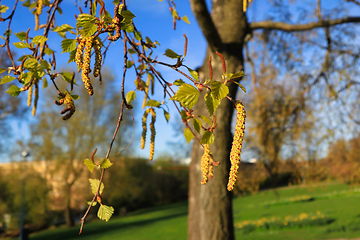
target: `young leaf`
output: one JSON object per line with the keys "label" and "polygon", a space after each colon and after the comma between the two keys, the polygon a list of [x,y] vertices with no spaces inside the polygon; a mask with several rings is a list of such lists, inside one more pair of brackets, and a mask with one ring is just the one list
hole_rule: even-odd
{"label": "young leaf", "polygon": [[[62,72],[64,73],[60,73],[60,74],[64,80],[71,84],[72,80],[73,74],[68,72]],[[75,78],[73,84],[77,85],[75,81]]]}
{"label": "young leaf", "polygon": [[179,58],[182,56],[180,55],[179,55],[172,50],[170,49],[166,49],[166,50],[165,54],[162,54],[170,58],[175,59]]}
{"label": "young leaf", "polygon": [[14,97],[18,96],[21,91],[20,90],[16,85],[12,85],[6,92],[7,93],[13,97]]}
{"label": "young leaf", "polygon": [[167,122],[169,122],[170,115],[165,109],[164,111],[164,116]]}
{"label": "young leaf", "polygon": [[131,68],[132,67],[134,63],[131,61],[127,61],[126,66],[126,68]]}
{"label": "young leaf", "polygon": [[195,80],[199,82],[199,78],[198,73],[194,70],[191,69],[187,67],[188,70],[191,75]]}
{"label": "young leaf", "polygon": [[[99,181],[100,183],[99,179],[89,179],[90,185],[91,185],[92,193],[95,195],[97,192],[97,190],[99,186]],[[99,193],[102,194],[104,188],[104,184],[102,182],[100,188]]]}
{"label": "young leaf", "polygon": [[30,45],[24,42],[17,42],[12,44],[14,45],[14,46],[19,49],[28,48],[30,47]]}
{"label": "young leaf", "polygon": [[100,163],[100,167],[105,169],[110,167],[110,166],[114,164],[109,160],[110,159],[104,158]]}
{"label": "young leaf", "polygon": [[22,31],[23,32],[15,33],[15,36],[21,41],[25,41],[26,39],[26,32]]}
{"label": "young leaf", "polygon": [[188,145],[190,142],[194,137],[194,136],[191,131],[190,129],[186,128],[184,130],[184,135]]}
{"label": "young leaf", "polygon": [[246,88],[242,85],[239,83],[234,81],[234,83],[238,85],[243,91],[246,95]]}
{"label": "young leaf", "polygon": [[62,52],[60,53],[70,52],[76,49],[76,39],[65,39],[61,41]]}
{"label": "young leaf", "polygon": [[197,116],[200,118],[205,122],[210,125],[212,124],[210,120],[210,119],[205,116],[199,116],[201,115]]}
{"label": "young leaf", "polygon": [[[95,206],[97,203],[95,200],[92,204],[92,206]],[[89,205],[92,203],[89,201],[86,203]]]}
{"label": "young leaf", "polygon": [[149,99],[151,100],[148,100],[145,106],[156,107],[160,106],[161,105],[159,101],[153,100]]}
{"label": "young leaf", "polygon": [[207,94],[206,92],[205,98],[204,96],[206,106],[208,111],[211,116],[212,116],[219,105],[220,105],[221,101],[219,100],[218,100],[211,95],[212,94],[208,92]]}
{"label": "young leaf", "polygon": [[200,134],[201,130],[202,123],[201,122],[201,121],[195,118],[193,118],[193,125],[195,130]]}
{"label": "young leaf", "polygon": [[4,5],[0,5],[0,13],[4,13],[10,8],[8,6]]}
{"label": "young leaf", "polygon": [[63,25],[55,27],[53,30],[55,32],[64,32],[74,29],[71,25],[67,24],[63,24]]}
{"label": "young leaf", "polygon": [[51,69],[51,67],[49,63],[45,60],[40,60],[41,65],[44,69],[49,70]]}
{"label": "young leaf", "polygon": [[5,76],[2,78],[1,79],[0,85],[1,84],[3,84],[8,83],[16,79],[17,78],[7,75]]}
{"label": "young leaf", "polygon": [[0,74],[1,74],[6,71],[8,70],[4,68],[0,68]]}
{"label": "young leaf", "polygon": [[92,171],[93,173],[93,169],[94,169],[96,165],[90,160],[89,159],[85,159],[84,162],[84,163],[91,173]]}
{"label": "young leaf", "polygon": [[131,11],[127,10],[123,11],[122,11],[120,15],[127,19],[134,19],[132,18],[136,17]]}
{"label": "young leaf", "polygon": [[229,92],[229,91],[228,87],[224,84],[220,82],[216,81],[212,81],[210,85],[211,89],[211,93],[215,99],[216,98],[217,100],[221,100],[225,97],[226,97]]}
{"label": "young leaf", "polygon": [[192,109],[196,104],[197,103],[200,92],[194,87],[192,85],[186,84],[184,84],[180,86],[178,90],[173,97],[170,98],[170,100],[173,100],[178,101],[185,107]]}
{"label": "young leaf", "polygon": [[27,59],[24,64],[24,68],[28,70],[36,72],[37,71],[41,71],[43,70],[41,65],[40,64],[36,59],[32,58],[28,59]]}
{"label": "young leaf", "polygon": [[205,131],[201,139],[201,144],[205,144],[209,145],[213,143],[214,143],[215,138],[214,137],[213,133],[209,131]]}
{"label": "young leaf", "polygon": [[32,41],[33,44],[40,44],[45,42],[49,39],[43,36],[39,35],[40,36],[35,36]]}
{"label": "young leaf", "polygon": [[174,81],[173,85],[180,86],[186,82],[182,81],[184,80],[178,79]]}
{"label": "young leaf", "polygon": [[185,14],[181,19],[188,24],[190,24],[190,23],[187,16]]}
{"label": "young leaf", "polygon": [[136,95],[135,91],[131,91],[127,93],[126,96],[126,101],[129,105],[132,101],[134,101],[136,97]]}
{"label": "young leaf", "polygon": [[99,219],[107,221],[110,219],[114,212],[114,208],[110,206],[102,205],[100,205],[97,216],[98,216]]}

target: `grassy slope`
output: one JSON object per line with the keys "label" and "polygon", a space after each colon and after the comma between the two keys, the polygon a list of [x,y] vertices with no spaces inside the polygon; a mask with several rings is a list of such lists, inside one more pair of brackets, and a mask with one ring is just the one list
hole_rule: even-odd
{"label": "grassy slope", "polygon": [[[253,220],[265,217],[293,215],[297,215],[303,212],[307,213],[319,211],[337,220],[328,226],[297,229],[262,231],[257,231],[244,236],[241,230],[236,230],[237,239],[264,239],[268,240],[275,239],[285,239],[289,240],[294,239],[323,239],[346,238],[354,238],[360,236],[360,194],[355,194],[352,196],[336,196],[329,198],[315,198],[331,192],[336,191],[348,190],[347,185],[335,184],[305,188],[299,187],[295,187],[266,191],[261,192],[252,196],[241,197],[234,200],[234,214],[235,222],[246,220]],[[54,240],[91,239],[146,240],[160,240],[164,239],[175,240],[182,240],[187,238],[187,203],[180,203],[138,211],[123,217],[114,218],[107,222],[95,221],[90,223],[86,223],[83,232],[79,237],[78,233],[79,227],[67,229],[63,228],[55,229],[32,235],[30,240],[42,240],[49,239]],[[266,207],[261,206],[262,203],[272,201],[280,200],[299,195],[311,195],[316,200],[309,202],[296,203]],[[359,226],[358,231],[335,231],[327,233],[327,229],[336,229],[342,226],[346,226],[351,222],[357,222]]]}

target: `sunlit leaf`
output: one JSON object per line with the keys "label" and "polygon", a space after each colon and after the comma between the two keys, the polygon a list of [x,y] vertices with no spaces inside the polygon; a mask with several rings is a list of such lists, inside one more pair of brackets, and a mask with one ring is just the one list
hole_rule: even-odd
{"label": "sunlit leaf", "polygon": [[199,79],[198,72],[187,67],[188,70],[191,75],[195,80],[199,82]]}
{"label": "sunlit leaf", "polygon": [[162,104],[158,101],[150,99],[150,100],[147,101],[146,106],[155,107],[157,107],[161,105]]}
{"label": "sunlit leaf", "polygon": [[63,39],[61,43],[62,52],[60,53],[69,52],[70,52],[76,49],[76,39]]}
{"label": "sunlit leaf", "polygon": [[[95,195],[97,192],[97,190],[99,186],[99,181],[100,183],[99,179],[89,179],[90,185],[91,185],[92,193]],[[104,188],[104,184],[102,182],[100,188],[99,193],[102,194]]]}
{"label": "sunlit leaf", "polygon": [[18,96],[21,91],[20,90],[16,85],[12,85],[6,92],[7,93],[13,97],[14,97]]}
{"label": "sunlit leaf", "polygon": [[229,91],[228,87],[224,84],[220,82],[216,81],[214,81],[210,83],[211,91],[212,96],[218,100],[222,100],[225,96],[226,97],[229,92]]}
{"label": "sunlit leaf", "polygon": [[19,49],[28,48],[30,47],[30,45],[24,42],[17,42],[12,44],[14,45],[14,46]]}
{"label": "sunlit leaf", "polygon": [[201,121],[195,118],[193,118],[193,125],[195,130],[200,134],[201,130],[202,123],[201,122]]}
{"label": "sunlit leaf", "polygon": [[162,54],[170,58],[175,59],[179,58],[182,56],[180,55],[179,55],[172,50],[170,49],[166,49],[165,54]]}
{"label": "sunlit leaf", "polygon": [[191,131],[190,129],[186,128],[184,130],[184,135],[188,145],[190,142],[194,137],[194,136]]}
{"label": "sunlit leaf", "polygon": [[169,99],[172,100],[179,101],[183,106],[191,109],[196,105],[200,93],[196,88],[191,85],[187,84],[182,84],[184,85],[181,85],[175,95]]}
{"label": "sunlit leaf", "polygon": [[204,98],[205,100],[205,104],[210,115],[212,116],[219,105],[220,105],[221,101],[215,98],[210,94],[212,93],[207,93]]}
{"label": "sunlit leaf", "polygon": [[134,101],[136,97],[136,95],[135,91],[131,91],[127,93],[126,96],[126,101],[129,105],[132,101]]}
{"label": "sunlit leaf", "polygon": [[89,159],[86,159],[85,158],[84,163],[91,173],[92,171],[93,173],[93,169],[94,169],[96,165]]}
{"label": "sunlit leaf", "polygon": [[215,137],[214,139],[214,135],[213,133],[209,131],[205,131],[201,139],[201,144],[205,144],[209,145],[213,143],[214,143]]}
{"label": "sunlit leaf", "polygon": [[190,24],[190,21],[189,21],[187,16],[185,14],[181,19],[188,24]]}
{"label": "sunlit leaf", "polygon": [[164,112],[164,116],[167,122],[169,122],[170,116],[170,115],[165,109]]}
{"label": "sunlit leaf", "polygon": [[114,208],[110,206],[102,205],[100,205],[97,216],[98,216],[99,219],[107,221],[110,219],[114,212]]}
{"label": "sunlit leaf", "polygon": [[100,167],[105,169],[108,168],[114,164],[109,160],[110,159],[104,158],[100,163]]}
{"label": "sunlit leaf", "polygon": [[3,84],[8,83],[16,79],[15,77],[9,76],[7,75],[3,77],[2,76],[0,84]]}
{"label": "sunlit leaf", "polygon": [[43,36],[35,36],[32,41],[33,44],[40,44],[45,42],[49,39]]}

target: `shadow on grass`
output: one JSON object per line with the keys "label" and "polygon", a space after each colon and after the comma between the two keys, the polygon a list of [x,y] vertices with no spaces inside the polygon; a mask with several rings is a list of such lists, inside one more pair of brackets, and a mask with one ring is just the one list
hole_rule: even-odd
{"label": "shadow on grass", "polygon": [[[113,219],[113,222],[109,222],[105,223],[99,221],[85,224],[83,232],[80,236],[78,235],[79,231],[79,227],[67,228],[61,228],[53,230],[46,231],[42,233],[37,234],[34,236],[30,236],[30,240],[61,240],[68,239],[66,240],[77,239],[83,239],[88,238],[94,239],[95,236],[100,235],[114,231],[121,231],[122,229],[137,228],[142,227],[148,224],[151,224],[158,221],[164,221],[183,216],[187,215],[187,210],[182,212],[165,216],[150,218],[152,219],[140,220],[133,220],[130,222],[120,222],[119,219]],[[153,212],[149,210],[148,212]]]}

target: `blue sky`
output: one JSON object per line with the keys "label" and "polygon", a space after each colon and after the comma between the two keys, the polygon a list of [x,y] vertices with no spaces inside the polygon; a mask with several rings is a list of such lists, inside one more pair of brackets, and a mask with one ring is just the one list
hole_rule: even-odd
{"label": "blue sky", "polygon": [[[154,51],[159,60],[171,63],[171,60],[162,55],[167,47],[180,54],[183,54],[184,40],[183,34],[187,35],[189,41],[188,46],[188,52],[185,60],[185,64],[194,69],[201,65],[205,56],[206,46],[205,40],[191,11],[189,2],[184,0],[174,1],[177,5],[177,10],[180,16],[187,15],[191,24],[189,25],[182,21],[177,21],[177,29],[173,31],[173,24],[167,1],[147,0],[128,0],[128,8],[137,16],[134,20],[138,30],[145,36],[149,36],[151,40],[156,40],[162,45]],[[169,152],[167,145],[167,141],[171,140],[174,134],[172,127],[172,123],[176,122],[175,119],[176,112],[171,102],[169,104],[171,117],[169,125],[162,116],[162,111],[158,111],[158,116],[156,125],[157,133],[155,148],[155,158],[165,152]],[[117,81],[121,80],[122,72],[122,41],[112,44],[111,49],[108,53],[105,65],[109,68],[116,77]],[[14,32],[25,31],[29,28],[33,28],[34,24],[34,17],[26,8],[20,7],[16,13],[13,21],[12,26]],[[75,19],[74,15],[79,13],[74,0],[64,0],[61,5],[63,11],[63,15],[56,14],[56,19],[57,25],[61,25],[65,23],[75,26]],[[254,0],[247,13],[250,21],[257,21],[262,20],[268,14],[272,14],[268,11],[269,3],[265,0]],[[36,116],[32,117],[29,112],[29,120],[21,122],[17,121],[12,124],[19,139],[29,139],[28,121],[36,121]],[[170,82],[182,77],[174,71],[164,67],[158,67],[164,77]],[[53,33],[54,38],[50,38],[48,43],[51,48],[59,53],[61,52],[60,43],[62,39]],[[126,92],[134,90],[133,82],[136,76],[130,70],[127,79]],[[58,70],[68,62],[68,53],[57,55],[57,60]],[[322,1],[324,7],[331,8],[340,2],[337,0]],[[148,157],[148,148],[141,150],[135,146],[138,155]],[[13,0],[3,0],[1,3],[8,6],[12,9]],[[43,29],[36,32],[31,30],[29,35],[33,36],[43,34]],[[137,134],[141,133],[141,123],[137,120],[136,125]],[[4,32],[7,26],[7,22],[0,24],[0,32]],[[142,116],[142,111],[138,105],[137,117],[138,119]],[[110,0],[105,0],[109,10],[113,8]],[[159,91],[159,95],[155,95],[155,99],[162,100],[162,91]],[[82,6],[84,12],[88,12],[88,9],[84,9],[81,0],[77,0],[78,4]],[[143,94],[138,94],[138,102],[142,102]],[[13,34],[11,40],[13,42],[18,41]],[[45,14],[43,14],[40,23],[45,21]],[[296,4],[291,11],[296,12]],[[71,63],[70,66],[75,68],[75,63]],[[209,7],[211,1],[207,0]],[[3,17],[8,16],[6,12]],[[314,6],[317,1],[313,1]],[[77,82],[82,82],[78,78]],[[23,53],[19,52],[19,56]],[[244,83],[246,85],[246,77]],[[83,84],[79,84],[81,88]],[[119,58],[119,51],[121,54]]]}

